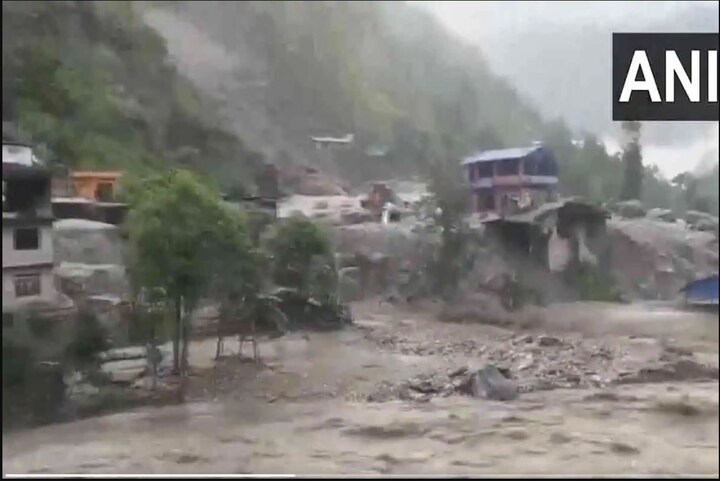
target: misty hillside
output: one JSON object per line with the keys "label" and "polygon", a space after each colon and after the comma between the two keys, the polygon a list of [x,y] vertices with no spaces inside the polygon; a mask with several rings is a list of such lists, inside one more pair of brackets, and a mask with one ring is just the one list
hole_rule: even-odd
{"label": "misty hillside", "polygon": [[[400,3],[348,2],[177,2],[172,7],[146,8],[143,17],[166,37],[170,53],[177,59],[180,70],[193,80],[204,93],[218,101],[218,109],[252,148],[262,150],[269,159],[279,162],[321,163],[325,168],[336,168],[347,175],[364,177],[399,171],[416,172],[425,158],[450,139],[460,152],[473,149],[487,136],[487,143],[526,143],[543,135],[538,115],[526,106],[511,88],[488,71],[478,49],[461,44],[444,31],[430,15]],[[355,147],[350,151],[317,153],[309,139],[311,135],[341,135],[355,133]],[[373,146],[389,150],[383,158],[369,157],[364,153]]]}
{"label": "misty hillside", "polygon": [[[560,122],[548,123],[516,93],[512,87],[490,70],[479,48],[466,45],[444,29],[431,14],[401,2],[3,2],[3,133],[42,146],[49,156],[70,167],[141,169],[183,165],[211,175],[225,188],[252,188],[254,172],[263,160],[285,165],[313,165],[354,182],[392,176],[426,175],[429,162],[439,160],[457,162],[460,156],[478,149],[524,145],[544,139],[558,152],[563,193],[604,201],[617,197],[623,170],[618,156],[610,156],[596,138],[588,135],[582,148],[574,144],[572,131]],[[664,207],[677,206],[678,192],[655,169],[647,168],[644,201]],[[310,135],[343,136],[352,133],[356,137],[350,149],[315,150]]]}
{"label": "misty hillside", "polygon": [[[612,32],[718,32],[718,6],[700,2],[677,2],[676,8],[650,12],[640,17],[632,11],[617,18],[599,18],[592,22],[583,19],[573,22],[567,17],[561,23],[545,16],[537,24],[512,30],[510,35],[507,30],[500,31],[500,27],[506,19],[501,19],[498,27],[482,37],[483,48],[493,69],[509,81],[546,115],[565,119],[574,129],[615,136],[619,130],[612,120],[611,88],[612,82]],[[643,135],[647,142],[659,145],[687,143],[707,135],[711,129],[717,130],[718,126],[700,122],[649,122]],[[620,1],[617,7],[618,12],[622,12],[624,7]],[[717,160],[716,151],[707,154]]]}

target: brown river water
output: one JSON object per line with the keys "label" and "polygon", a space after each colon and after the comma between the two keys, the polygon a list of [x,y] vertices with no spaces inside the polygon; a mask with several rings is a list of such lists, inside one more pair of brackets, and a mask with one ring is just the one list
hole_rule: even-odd
{"label": "brown river water", "polygon": [[[594,475],[629,474],[718,475],[718,314],[683,312],[660,305],[610,306],[599,304],[568,304],[546,308],[532,327],[521,331],[476,324],[449,324],[436,321],[434,304],[402,307],[367,300],[353,306],[358,326],[342,332],[298,334],[260,344],[261,366],[232,357],[213,368],[214,340],[198,341],[192,345],[192,401],[184,405],[136,410],[3,435],[3,473],[117,473],[200,473],[395,474],[537,474]],[[413,377],[451,370],[461,366],[478,367],[490,359],[500,359],[528,383],[559,370],[576,384],[524,391],[515,401],[500,402],[455,395],[409,400],[392,395],[367,398]],[[622,383],[613,381],[678,355],[716,370],[702,380],[687,369],[659,377],[631,375]],[[551,335],[563,345],[555,347],[540,345],[534,339]],[[227,341],[226,351],[236,347]]]}

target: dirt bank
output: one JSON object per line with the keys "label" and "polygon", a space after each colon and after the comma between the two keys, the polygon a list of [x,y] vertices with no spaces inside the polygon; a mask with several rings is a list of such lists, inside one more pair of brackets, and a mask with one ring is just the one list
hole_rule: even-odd
{"label": "dirt bank", "polygon": [[[446,324],[433,319],[437,306],[426,304],[411,308],[368,301],[354,306],[358,327],[343,332],[297,335],[261,344],[262,367],[229,358],[216,366],[203,361],[214,353],[211,339],[193,345],[193,362],[197,367],[193,382],[194,402],[181,406],[151,408],[10,434],[3,437],[3,473],[295,473],[559,474],[718,474],[718,350],[716,316],[654,309],[633,306],[622,308],[594,305],[553,306],[531,329],[521,331],[478,324]],[[512,402],[487,401],[454,394],[410,401],[391,396],[375,401],[371,397],[386,386],[400,386],[422,376],[438,376],[460,366],[475,367],[489,361],[506,365],[520,381],[548,376],[559,384],[548,389],[527,390]],[[679,362],[707,368],[703,381],[680,369],[665,377],[642,377],[619,383],[621,373],[638,373]],[[591,372],[610,381],[596,386],[582,381],[569,390],[542,368],[553,363],[587,381]],[[528,353],[535,353],[534,367],[522,368]],[[558,341],[540,341],[544,336]]]}

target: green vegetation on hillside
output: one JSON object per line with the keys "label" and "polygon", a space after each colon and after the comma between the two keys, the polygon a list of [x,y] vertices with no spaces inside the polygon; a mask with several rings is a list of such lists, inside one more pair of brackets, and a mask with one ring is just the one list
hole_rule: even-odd
{"label": "green vegetation on hillside", "polygon": [[[428,13],[400,2],[67,2],[3,2],[3,121],[12,123],[21,139],[47,146],[51,156],[69,166],[130,169],[176,165],[213,175],[223,190],[247,191],[262,155],[249,151],[239,138],[246,135],[238,125],[255,126],[263,133],[252,148],[273,153],[272,161],[312,160],[337,171],[353,182],[398,175],[428,176],[438,159],[450,163],[475,150],[525,145],[541,139],[554,149],[560,164],[563,194],[584,196],[599,201],[619,199],[624,181],[621,158],[609,155],[597,139],[588,135],[581,144],[563,122],[545,120],[506,82],[490,71],[479,49],[465,45],[451,35]],[[161,8],[189,22],[240,60],[236,93],[225,93],[221,103],[231,105],[224,113],[233,116],[233,126],[220,124],[215,110],[199,92],[204,90],[178,74],[162,37],[140,19],[144,8]],[[673,185],[651,166],[642,170],[642,201],[648,206],[671,207],[677,210],[697,207],[682,184]],[[339,135],[355,133],[353,147],[328,153],[315,151],[308,136],[320,134]],[[717,189],[711,186],[698,207],[717,212]],[[242,89],[245,75],[259,85],[253,95]],[[365,152],[380,145],[385,155],[372,156]],[[276,150],[274,141],[286,146]]]}
{"label": "green vegetation on hillside", "polygon": [[139,19],[129,2],[3,2],[3,137],[10,135],[39,146],[48,157],[72,168],[154,168],[177,164],[216,174],[247,171],[257,159],[256,155],[246,151],[240,139],[223,129],[205,112],[202,102],[192,86],[177,74],[173,63],[168,56],[163,39]]}

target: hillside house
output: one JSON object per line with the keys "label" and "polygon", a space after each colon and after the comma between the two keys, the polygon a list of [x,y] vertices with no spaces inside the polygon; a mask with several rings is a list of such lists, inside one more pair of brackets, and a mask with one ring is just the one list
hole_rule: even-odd
{"label": "hillside house", "polygon": [[78,171],[72,173],[71,176],[75,192],[79,197],[100,202],[110,202],[114,200],[116,195],[116,189],[118,182],[122,175],[122,172],[110,171]]}
{"label": "hillside house", "polygon": [[51,172],[35,157],[31,146],[17,143],[3,142],[2,182],[3,188],[2,230],[3,246],[2,272],[3,276],[3,311],[13,311],[19,306],[43,301],[52,302],[56,300],[57,292],[54,287],[53,220],[51,201]]}
{"label": "hillside house", "polygon": [[478,152],[463,159],[462,164],[473,193],[473,209],[478,212],[494,212],[502,216],[515,214],[531,210],[547,202],[557,200],[558,165],[552,152],[541,144],[537,143],[531,147],[515,148]]}

